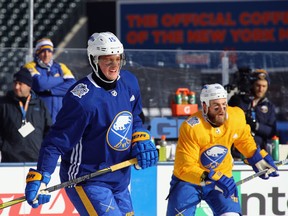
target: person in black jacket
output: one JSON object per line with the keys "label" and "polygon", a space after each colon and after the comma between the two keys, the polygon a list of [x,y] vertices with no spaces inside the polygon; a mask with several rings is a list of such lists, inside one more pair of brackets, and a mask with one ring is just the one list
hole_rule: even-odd
{"label": "person in black jacket", "polygon": [[[246,94],[242,95],[238,94],[231,97],[229,101],[229,106],[237,106],[243,109],[245,113],[246,117],[246,122],[250,125],[252,134],[254,137],[255,141],[260,148],[269,151],[267,145],[272,137],[276,134],[277,130],[276,125],[276,117],[275,106],[267,97],[267,93],[270,83],[270,79],[268,74],[266,70],[262,69],[255,69],[251,74],[251,89],[250,94]],[[232,148],[233,157],[241,157],[237,151],[235,153]]]}
{"label": "person in black jacket", "polygon": [[0,149],[2,157],[1,162],[36,162],[38,159],[38,154],[42,140],[52,124],[52,121],[48,110],[45,105],[31,89],[32,83],[32,77],[30,73],[27,69],[23,68],[13,75],[13,91],[7,92],[7,95],[0,98]]}

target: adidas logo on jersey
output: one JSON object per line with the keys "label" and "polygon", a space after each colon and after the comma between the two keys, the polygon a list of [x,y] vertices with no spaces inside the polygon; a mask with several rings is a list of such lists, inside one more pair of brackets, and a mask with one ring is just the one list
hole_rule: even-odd
{"label": "adidas logo on jersey", "polygon": [[130,99],[130,103],[131,102],[135,100],[135,96],[133,94]]}

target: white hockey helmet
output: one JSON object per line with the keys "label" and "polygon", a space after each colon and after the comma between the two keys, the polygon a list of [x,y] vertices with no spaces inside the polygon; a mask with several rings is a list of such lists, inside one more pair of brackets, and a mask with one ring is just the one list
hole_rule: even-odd
{"label": "white hockey helmet", "polygon": [[217,83],[213,84],[208,84],[204,85],[202,89],[200,95],[200,100],[202,105],[205,101],[205,103],[208,107],[209,105],[210,100],[220,99],[224,98],[227,99],[227,92],[222,85],[221,85]]}
{"label": "white hockey helmet", "polygon": [[122,59],[120,67],[121,68],[124,62],[124,49],[122,44],[119,40],[113,33],[109,32],[103,32],[99,33],[95,33],[91,35],[88,41],[87,53],[88,55],[89,62],[98,77],[99,77],[98,70],[98,64],[97,66],[99,56],[108,55],[120,54]]}

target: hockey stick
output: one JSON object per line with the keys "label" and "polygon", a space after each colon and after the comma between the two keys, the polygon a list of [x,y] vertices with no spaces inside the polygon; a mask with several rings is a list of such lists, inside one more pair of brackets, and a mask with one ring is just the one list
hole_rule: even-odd
{"label": "hockey stick", "polygon": [[[253,174],[254,175],[251,175],[237,182],[236,181],[236,186],[238,186],[251,180],[264,174],[268,171],[270,170],[268,169],[264,169],[266,170],[263,170]],[[287,158],[283,160],[278,162],[279,163],[275,163],[275,164],[277,167],[283,165],[287,164],[288,162],[288,158]],[[215,189],[221,192],[223,192],[222,188],[221,190],[216,184]]]}
{"label": "hockey stick", "polygon": [[[69,180],[71,181],[64,182],[60,184],[49,187],[43,190],[50,192],[48,193],[79,183],[97,176],[103,175],[103,174],[116,171],[121,169],[132,165],[137,164],[137,159],[135,158],[128,160],[111,166],[94,172],[75,179]],[[22,202],[26,201],[26,200],[25,196],[22,196],[13,200],[0,204],[0,210]]]}
{"label": "hockey stick", "polygon": [[[266,173],[269,169],[265,169],[265,170],[260,171],[243,179],[237,182],[236,181],[236,186],[238,186],[251,180],[262,175]],[[288,163],[288,159],[287,158],[283,160],[278,162],[279,163],[275,163],[275,164],[277,167],[283,165],[287,164]]]}

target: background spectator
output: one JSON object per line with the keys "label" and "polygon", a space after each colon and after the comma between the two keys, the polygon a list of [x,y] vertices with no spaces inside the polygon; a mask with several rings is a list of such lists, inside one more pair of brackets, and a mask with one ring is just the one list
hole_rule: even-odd
{"label": "background spectator", "polygon": [[53,60],[53,53],[54,49],[53,44],[51,40],[47,38],[43,38],[38,40],[35,49],[34,60],[24,65],[25,68],[29,69],[33,78],[33,84],[32,88],[40,97],[45,103],[51,114],[52,120],[54,124],[56,116],[62,106],[62,99],[65,94],[70,86],[76,82],[74,76],[70,70],[66,65],[62,63],[58,63]]}
{"label": "background spectator", "polygon": [[37,95],[31,90],[32,82],[32,78],[29,71],[23,68],[14,75],[13,91],[7,92],[7,95],[0,98],[0,148],[2,155],[2,162],[36,162],[38,158],[38,154],[42,140],[52,123],[51,120],[50,114],[43,101],[41,101]]}
{"label": "background spectator", "polygon": [[[270,79],[268,74],[266,70],[261,69],[257,69],[252,72],[250,77],[251,83],[251,91],[247,94],[236,94],[231,97],[229,101],[229,106],[237,106],[241,108],[245,113],[247,124],[249,124],[256,143],[262,149],[268,150],[267,148],[267,144],[271,140],[272,136],[276,134],[276,118],[275,107],[273,103],[268,99],[267,94],[268,88],[270,84]],[[233,156],[240,157],[240,153],[235,149],[233,147]]]}

